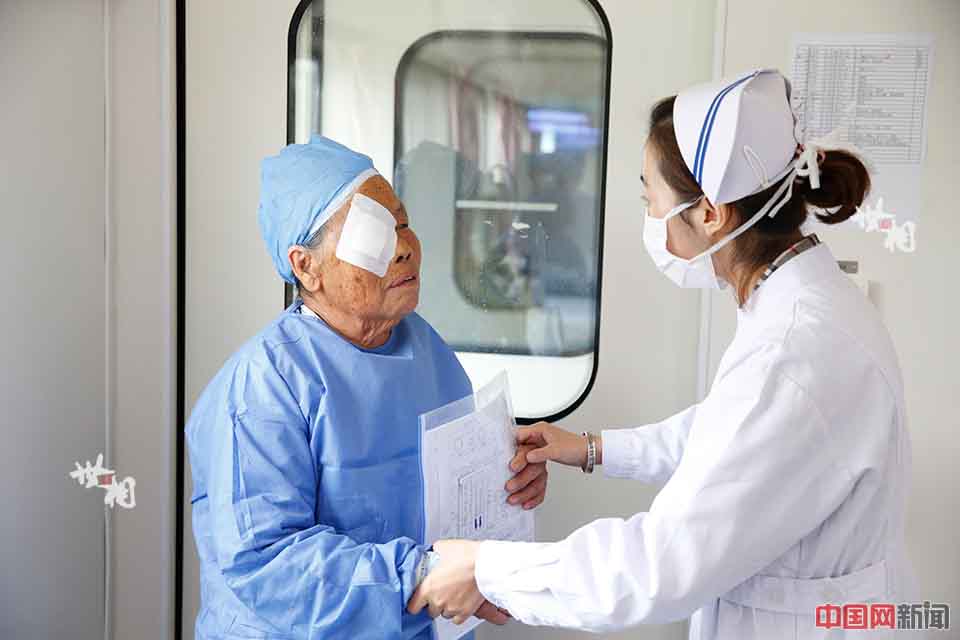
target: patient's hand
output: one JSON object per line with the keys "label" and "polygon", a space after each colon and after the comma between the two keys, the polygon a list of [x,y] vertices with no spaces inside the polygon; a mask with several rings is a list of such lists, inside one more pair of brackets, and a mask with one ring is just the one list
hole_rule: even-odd
{"label": "patient's hand", "polygon": [[548,474],[545,461],[536,463],[528,463],[528,453],[538,447],[528,444],[518,446],[517,452],[510,464],[510,468],[516,475],[506,484],[505,489],[510,494],[507,499],[510,504],[519,505],[528,510],[537,507],[544,501],[547,487]]}

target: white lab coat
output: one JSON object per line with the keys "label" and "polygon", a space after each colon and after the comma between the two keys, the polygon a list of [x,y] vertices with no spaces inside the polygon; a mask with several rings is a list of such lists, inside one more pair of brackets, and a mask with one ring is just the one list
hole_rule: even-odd
{"label": "white lab coat", "polygon": [[[603,470],[610,476],[664,485],[646,514],[591,522],[556,544],[485,542],[480,546],[475,573],[482,595],[524,623],[602,631],[690,618],[690,639],[844,638],[844,632],[814,626],[817,605],[913,602],[912,577],[903,553],[904,502],[910,458],[901,375],[891,340],[872,305],[838,267],[827,246],[818,245],[787,262],[764,282],[738,313],[738,328],[705,401],[659,423],[636,429],[603,431]],[[848,637],[865,637],[852,630]]]}

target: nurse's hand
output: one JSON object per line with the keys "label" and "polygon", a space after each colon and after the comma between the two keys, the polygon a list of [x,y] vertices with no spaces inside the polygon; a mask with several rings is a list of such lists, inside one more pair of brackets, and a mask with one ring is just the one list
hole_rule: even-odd
{"label": "nurse's hand", "polygon": [[475,562],[480,543],[476,541],[456,540],[437,541],[433,546],[440,558],[439,564],[431,570],[410,599],[407,609],[412,614],[416,614],[426,607],[432,617],[442,616],[453,620],[454,624],[461,624],[474,615],[499,625],[505,624],[510,616],[488,602],[480,592],[475,581]]}
{"label": "nurse's hand", "polygon": [[[587,441],[585,437],[570,432],[545,422],[540,422],[528,427],[519,427],[517,439],[522,448],[526,447],[530,449],[525,457],[530,464],[539,464],[548,460],[571,466],[576,466],[582,468],[586,465],[587,451]],[[602,439],[597,437],[597,457],[596,464],[602,464]]]}

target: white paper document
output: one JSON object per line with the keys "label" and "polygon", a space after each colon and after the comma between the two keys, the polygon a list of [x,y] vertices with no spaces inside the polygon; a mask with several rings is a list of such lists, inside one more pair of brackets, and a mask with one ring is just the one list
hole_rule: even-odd
{"label": "white paper document", "polygon": [[[508,466],[516,451],[516,427],[505,373],[473,395],[421,416],[422,460],[425,499],[426,539],[428,544],[445,539],[501,540],[534,541],[534,513],[507,503],[506,483],[514,475]],[[445,619],[435,621],[437,640],[455,640],[476,627],[482,621],[472,618],[460,627]]]}

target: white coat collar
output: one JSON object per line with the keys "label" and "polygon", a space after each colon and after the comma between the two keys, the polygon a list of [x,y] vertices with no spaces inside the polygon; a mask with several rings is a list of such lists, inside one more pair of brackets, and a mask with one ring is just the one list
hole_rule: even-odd
{"label": "white coat collar", "polygon": [[801,292],[810,285],[840,272],[837,262],[826,244],[822,243],[793,258],[774,271],[748,299],[747,303],[738,311],[738,319],[764,316],[777,309],[782,309],[798,298]]}

